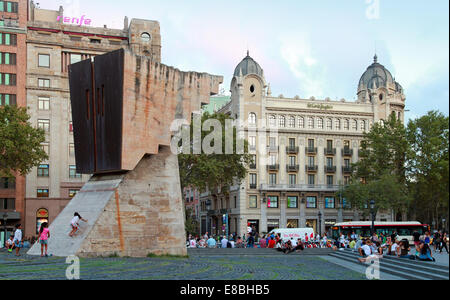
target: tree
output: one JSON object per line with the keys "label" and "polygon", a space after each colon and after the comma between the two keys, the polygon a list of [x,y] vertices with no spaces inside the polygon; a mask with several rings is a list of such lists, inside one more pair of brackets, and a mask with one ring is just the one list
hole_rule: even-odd
{"label": "tree", "polygon": [[440,226],[442,218],[448,219],[449,199],[449,118],[436,111],[430,111],[427,115],[409,122],[407,129],[407,138],[412,150],[408,155],[408,175],[410,179],[410,188],[414,193],[414,199],[411,206],[411,214],[423,222],[430,224],[434,221],[436,225]]}
{"label": "tree", "polygon": [[388,171],[395,175],[400,182],[405,182],[406,169],[406,157],[410,148],[406,136],[406,129],[402,122],[396,118],[395,114],[392,114],[388,121],[375,124],[369,133],[365,133],[363,141],[361,145],[360,158],[359,162],[354,165],[357,178],[361,178],[368,182],[379,179],[384,174]]}
{"label": "tree", "polygon": [[186,235],[189,236],[189,234],[195,236],[199,234],[199,224],[195,217],[194,213],[192,208],[186,208],[185,213],[185,227]]}
{"label": "tree", "polygon": [[368,202],[373,199],[376,203],[376,209],[393,210],[397,212],[406,212],[410,198],[407,188],[406,181],[406,159],[409,148],[408,142],[406,138],[406,130],[401,121],[396,118],[395,114],[392,114],[388,121],[383,122],[374,125],[370,132],[366,133],[361,144],[360,159],[354,166],[354,173],[350,184],[343,189],[343,194],[354,207],[367,210]]}
{"label": "tree", "polygon": [[29,122],[30,117],[26,112],[26,108],[18,108],[14,106],[5,106],[0,108],[0,177],[13,177],[18,174],[24,176],[29,173],[32,168],[36,166],[48,157],[42,148],[41,143],[45,142],[45,134],[43,130],[33,128]]}
{"label": "tree", "polygon": [[[217,146],[221,143],[221,153],[205,154],[203,148],[201,154],[193,154],[193,143],[190,144],[192,154],[180,154],[179,159],[180,175],[182,188],[189,187],[193,187],[197,189],[201,192],[208,190],[214,193],[217,189],[223,191],[229,187],[239,183],[247,176],[247,165],[251,162],[252,158],[248,153],[248,143],[244,140],[244,154],[240,154],[235,151],[231,154],[226,154],[226,131],[222,130],[221,135],[222,141],[213,140],[210,146]],[[203,115],[201,120],[202,128],[207,130],[201,132],[201,140],[204,141],[214,130],[210,128],[205,128],[205,122],[212,120],[217,120],[220,122],[222,129],[225,129],[226,120],[231,118],[229,116],[216,113],[211,115],[207,113]],[[236,128],[233,128],[233,150],[238,144],[238,136]],[[193,136],[194,124],[194,120],[191,123],[191,136]]]}
{"label": "tree", "polygon": [[353,182],[342,190],[342,196],[349,200],[353,208],[363,212],[364,215],[369,215],[370,211],[370,200],[375,200],[375,211],[386,210],[402,211],[407,203],[410,201],[410,196],[408,192],[407,185],[401,183],[397,177],[389,172],[386,172],[377,179],[365,183],[359,180]]}

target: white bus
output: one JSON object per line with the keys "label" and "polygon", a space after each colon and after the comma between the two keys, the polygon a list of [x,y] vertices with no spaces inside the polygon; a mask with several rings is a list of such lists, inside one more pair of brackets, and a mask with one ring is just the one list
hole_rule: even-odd
{"label": "white bus", "polygon": [[315,234],[313,228],[290,228],[288,229],[275,229],[270,232],[269,235],[273,234],[276,236],[277,234],[281,234],[281,238],[285,243],[289,240],[293,239],[296,241],[299,239],[304,240],[306,234],[308,237],[309,241],[311,241],[311,237],[315,238]]}
{"label": "white bus", "polygon": [[[396,232],[400,240],[407,239],[413,244],[413,237],[412,235],[414,231],[418,231],[421,236],[425,234],[430,229],[428,225],[423,224],[419,222],[375,222],[375,231],[379,237],[382,233],[385,237],[390,236],[395,232]],[[359,236],[363,238],[371,238],[371,230],[372,222],[347,222],[345,223],[339,223],[334,225],[332,229],[332,235],[333,239],[337,239],[342,233],[347,236],[353,232]]]}

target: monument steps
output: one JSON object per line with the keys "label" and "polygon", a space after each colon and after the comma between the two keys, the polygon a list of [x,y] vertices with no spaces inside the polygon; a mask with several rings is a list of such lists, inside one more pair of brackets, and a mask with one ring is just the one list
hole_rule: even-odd
{"label": "monument steps", "polygon": [[[122,181],[124,175],[112,176],[107,177],[95,176],[87,183],[58,216],[49,228],[51,236],[49,240],[48,253],[50,255],[61,257],[66,257],[72,255],[76,255],[82,244],[91,231],[107,204],[114,195],[114,191]],[[70,237],[71,228],[70,223],[76,211],[85,219],[89,221],[86,223],[80,220],[80,229],[74,237]],[[29,255],[41,255],[41,246],[37,243],[26,253]]]}

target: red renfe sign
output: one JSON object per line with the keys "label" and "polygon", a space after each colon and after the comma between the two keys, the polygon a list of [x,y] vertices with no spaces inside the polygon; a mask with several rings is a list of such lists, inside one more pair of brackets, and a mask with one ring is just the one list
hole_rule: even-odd
{"label": "red renfe sign", "polygon": [[61,21],[66,24],[69,24],[81,26],[83,25],[90,26],[92,21],[91,19],[87,19],[85,15],[82,15],[81,18],[72,17],[68,17],[58,16],[57,19],[58,22]]}

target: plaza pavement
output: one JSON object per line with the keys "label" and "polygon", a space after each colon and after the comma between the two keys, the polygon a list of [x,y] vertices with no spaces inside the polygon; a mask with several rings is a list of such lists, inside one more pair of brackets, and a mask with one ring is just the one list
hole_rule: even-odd
{"label": "plaza pavement", "polygon": [[[92,258],[80,260],[80,270],[81,280],[365,280],[365,275],[330,262],[320,256],[312,255],[282,255],[273,250],[274,255],[252,255],[246,256],[229,254],[224,255],[219,252],[214,253],[214,248],[209,254],[192,255],[188,258],[172,258],[168,257],[148,258]],[[58,258],[54,257],[46,258],[24,255],[19,258],[0,250],[0,280],[66,280],[65,273],[68,266],[65,262],[65,258]]]}
{"label": "plaza pavement", "polygon": [[[357,263],[357,258],[350,250],[344,253],[334,252],[328,249],[307,249],[301,253],[294,253],[287,255],[272,249],[188,249],[189,258],[164,257],[142,258],[88,258],[80,260],[80,271],[82,280],[366,280],[365,274],[367,266]],[[64,258],[51,257],[43,258],[24,254],[19,258],[0,249],[0,280],[66,280],[65,274],[68,266]],[[387,259],[383,259],[382,264],[381,280],[393,280],[410,279],[395,273],[384,272],[386,265],[397,262]],[[441,266],[439,272],[443,272],[442,268],[448,270],[448,254],[435,254],[437,261],[435,266]],[[393,265],[393,269],[404,268],[410,268],[405,273],[414,272],[417,267],[414,263],[409,264]],[[431,263],[432,269],[435,264]]]}

